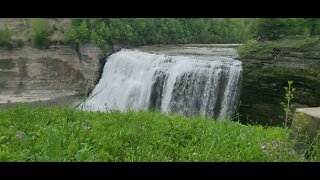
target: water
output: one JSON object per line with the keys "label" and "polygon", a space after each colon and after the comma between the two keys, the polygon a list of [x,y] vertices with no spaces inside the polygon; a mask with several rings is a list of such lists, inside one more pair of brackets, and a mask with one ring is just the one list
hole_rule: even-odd
{"label": "water", "polygon": [[242,73],[242,67],[241,62],[228,57],[210,56],[184,55],[174,54],[166,55],[162,50],[161,54],[156,54],[134,50],[124,49],[108,57],[102,76],[102,77],[92,92],[88,101],[81,106],[86,110],[93,111],[99,111],[118,110],[125,111],[129,109],[134,111],[154,109],[169,113],[178,113],[189,117],[197,115],[215,118],[224,118],[230,116],[233,112],[238,102]]}

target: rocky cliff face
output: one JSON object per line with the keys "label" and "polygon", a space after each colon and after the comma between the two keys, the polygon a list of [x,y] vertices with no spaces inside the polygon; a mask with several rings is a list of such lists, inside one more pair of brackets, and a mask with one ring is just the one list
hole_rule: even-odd
{"label": "rocky cliff face", "polygon": [[279,54],[269,59],[263,60],[246,59],[242,60],[243,64],[243,86],[242,90],[240,112],[242,115],[242,120],[245,122],[256,122],[260,124],[277,125],[281,125],[282,123],[281,117],[285,114],[279,102],[283,101],[285,92],[284,87],[287,86],[287,80],[294,80],[293,86],[296,88],[295,97],[293,101],[294,108],[303,107],[311,107],[320,106],[320,59],[309,59],[302,53],[291,51],[283,51]]}
{"label": "rocky cliff face", "polygon": [[40,100],[45,100],[51,98],[68,95],[72,95],[82,93],[87,89],[90,91],[93,87],[99,75],[99,71],[100,67],[99,58],[101,51],[98,46],[90,44],[80,46],[78,51],[68,46],[52,46],[48,49],[43,50],[34,48],[30,46],[26,46],[20,49],[14,49],[10,51],[4,50],[0,50],[0,103],[29,101]]}

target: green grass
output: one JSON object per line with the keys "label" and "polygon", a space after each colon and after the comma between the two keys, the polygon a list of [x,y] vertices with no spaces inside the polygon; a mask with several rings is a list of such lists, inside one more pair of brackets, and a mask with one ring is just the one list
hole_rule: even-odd
{"label": "green grass", "polygon": [[129,162],[133,161],[158,162],[189,161],[193,162],[212,161],[302,161],[299,155],[291,150],[292,145],[288,138],[289,130],[277,127],[246,126],[237,122],[215,121],[206,120],[199,118],[188,118],[178,115],[170,116],[156,112],[124,112],[115,111],[107,113],[97,112],[83,112],[68,108],[54,108],[18,106],[0,110],[0,161],[91,161]]}

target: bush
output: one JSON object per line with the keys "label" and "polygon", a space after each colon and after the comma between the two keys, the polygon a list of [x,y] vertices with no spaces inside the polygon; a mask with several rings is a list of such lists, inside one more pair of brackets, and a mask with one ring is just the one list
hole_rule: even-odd
{"label": "bush", "polygon": [[316,44],[318,44],[320,39],[319,36],[314,36],[311,38],[305,38],[303,42],[300,47],[305,49],[307,50],[311,48],[316,46]]}
{"label": "bush", "polygon": [[3,28],[5,29],[0,29],[0,47],[4,47],[9,49],[11,48],[11,44],[10,40],[11,40],[12,33],[8,28],[8,27]]}
{"label": "bush", "polygon": [[64,35],[64,40],[62,41],[66,44],[69,44],[73,46],[75,46],[80,43],[80,39],[78,39],[77,34],[77,30],[76,32],[75,28],[71,28],[67,30]]}
{"label": "bush", "polygon": [[238,53],[241,59],[267,59],[272,58],[272,42],[257,42],[254,40],[249,40],[238,48]]}
{"label": "bush", "polygon": [[50,28],[48,22],[43,19],[32,19],[30,23],[30,36],[35,46],[48,48],[50,44],[49,38],[48,38],[51,32],[50,33]]}
{"label": "bush", "polygon": [[24,41],[21,39],[17,39],[16,43],[16,47],[20,48],[24,46]]}

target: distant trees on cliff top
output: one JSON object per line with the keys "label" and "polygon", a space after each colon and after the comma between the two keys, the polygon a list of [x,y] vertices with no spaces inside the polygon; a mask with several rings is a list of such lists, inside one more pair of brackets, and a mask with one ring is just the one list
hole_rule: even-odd
{"label": "distant trees on cliff top", "polygon": [[255,38],[259,36],[264,36],[273,39],[293,35],[316,35],[320,33],[320,29],[318,25],[320,22],[319,18],[231,18],[93,18],[89,19],[73,19],[71,28],[65,33],[65,42],[73,44],[77,44],[81,42],[92,42],[100,45],[109,44],[139,45],[160,44],[198,43],[241,43],[251,38]]}
{"label": "distant trees on cliff top", "polygon": [[[134,46],[158,44],[172,44],[195,43],[242,43],[250,39],[255,39],[258,37],[267,37],[262,39],[267,39],[271,40],[294,35],[316,36],[320,34],[320,18],[79,18],[77,19],[71,19],[71,27],[66,30],[61,31],[64,43],[75,45],[82,43],[90,42],[95,43],[101,46],[110,45],[117,45]],[[22,34],[16,34],[17,37],[24,37],[24,34],[28,34],[27,39],[32,40],[33,44],[40,47],[52,44],[49,36],[58,30],[47,23],[48,19],[29,19],[26,33]],[[19,46],[12,42],[12,37],[14,34],[9,28],[2,28],[0,31],[0,47],[4,47]],[[20,38],[17,42],[23,42]]]}
{"label": "distant trees on cliff top", "polygon": [[311,36],[318,35],[320,34],[320,18],[261,18],[259,19],[251,19],[251,21],[249,27],[248,26],[250,36],[263,36],[267,37],[271,39],[276,39],[288,36],[295,35],[307,35]]}
{"label": "distant trees on cliff top", "polygon": [[168,44],[191,43],[239,43],[249,38],[249,34],[247,28],[249,20],[245,19],[197,18],[188,19],[184,18],[101,18],[97,19],[72,19],[72,26],[65,34],[65,41],[72,44],[77,44],[81,42],[93,42],[101,45],[106,44],[142,45],[155,44]]}

